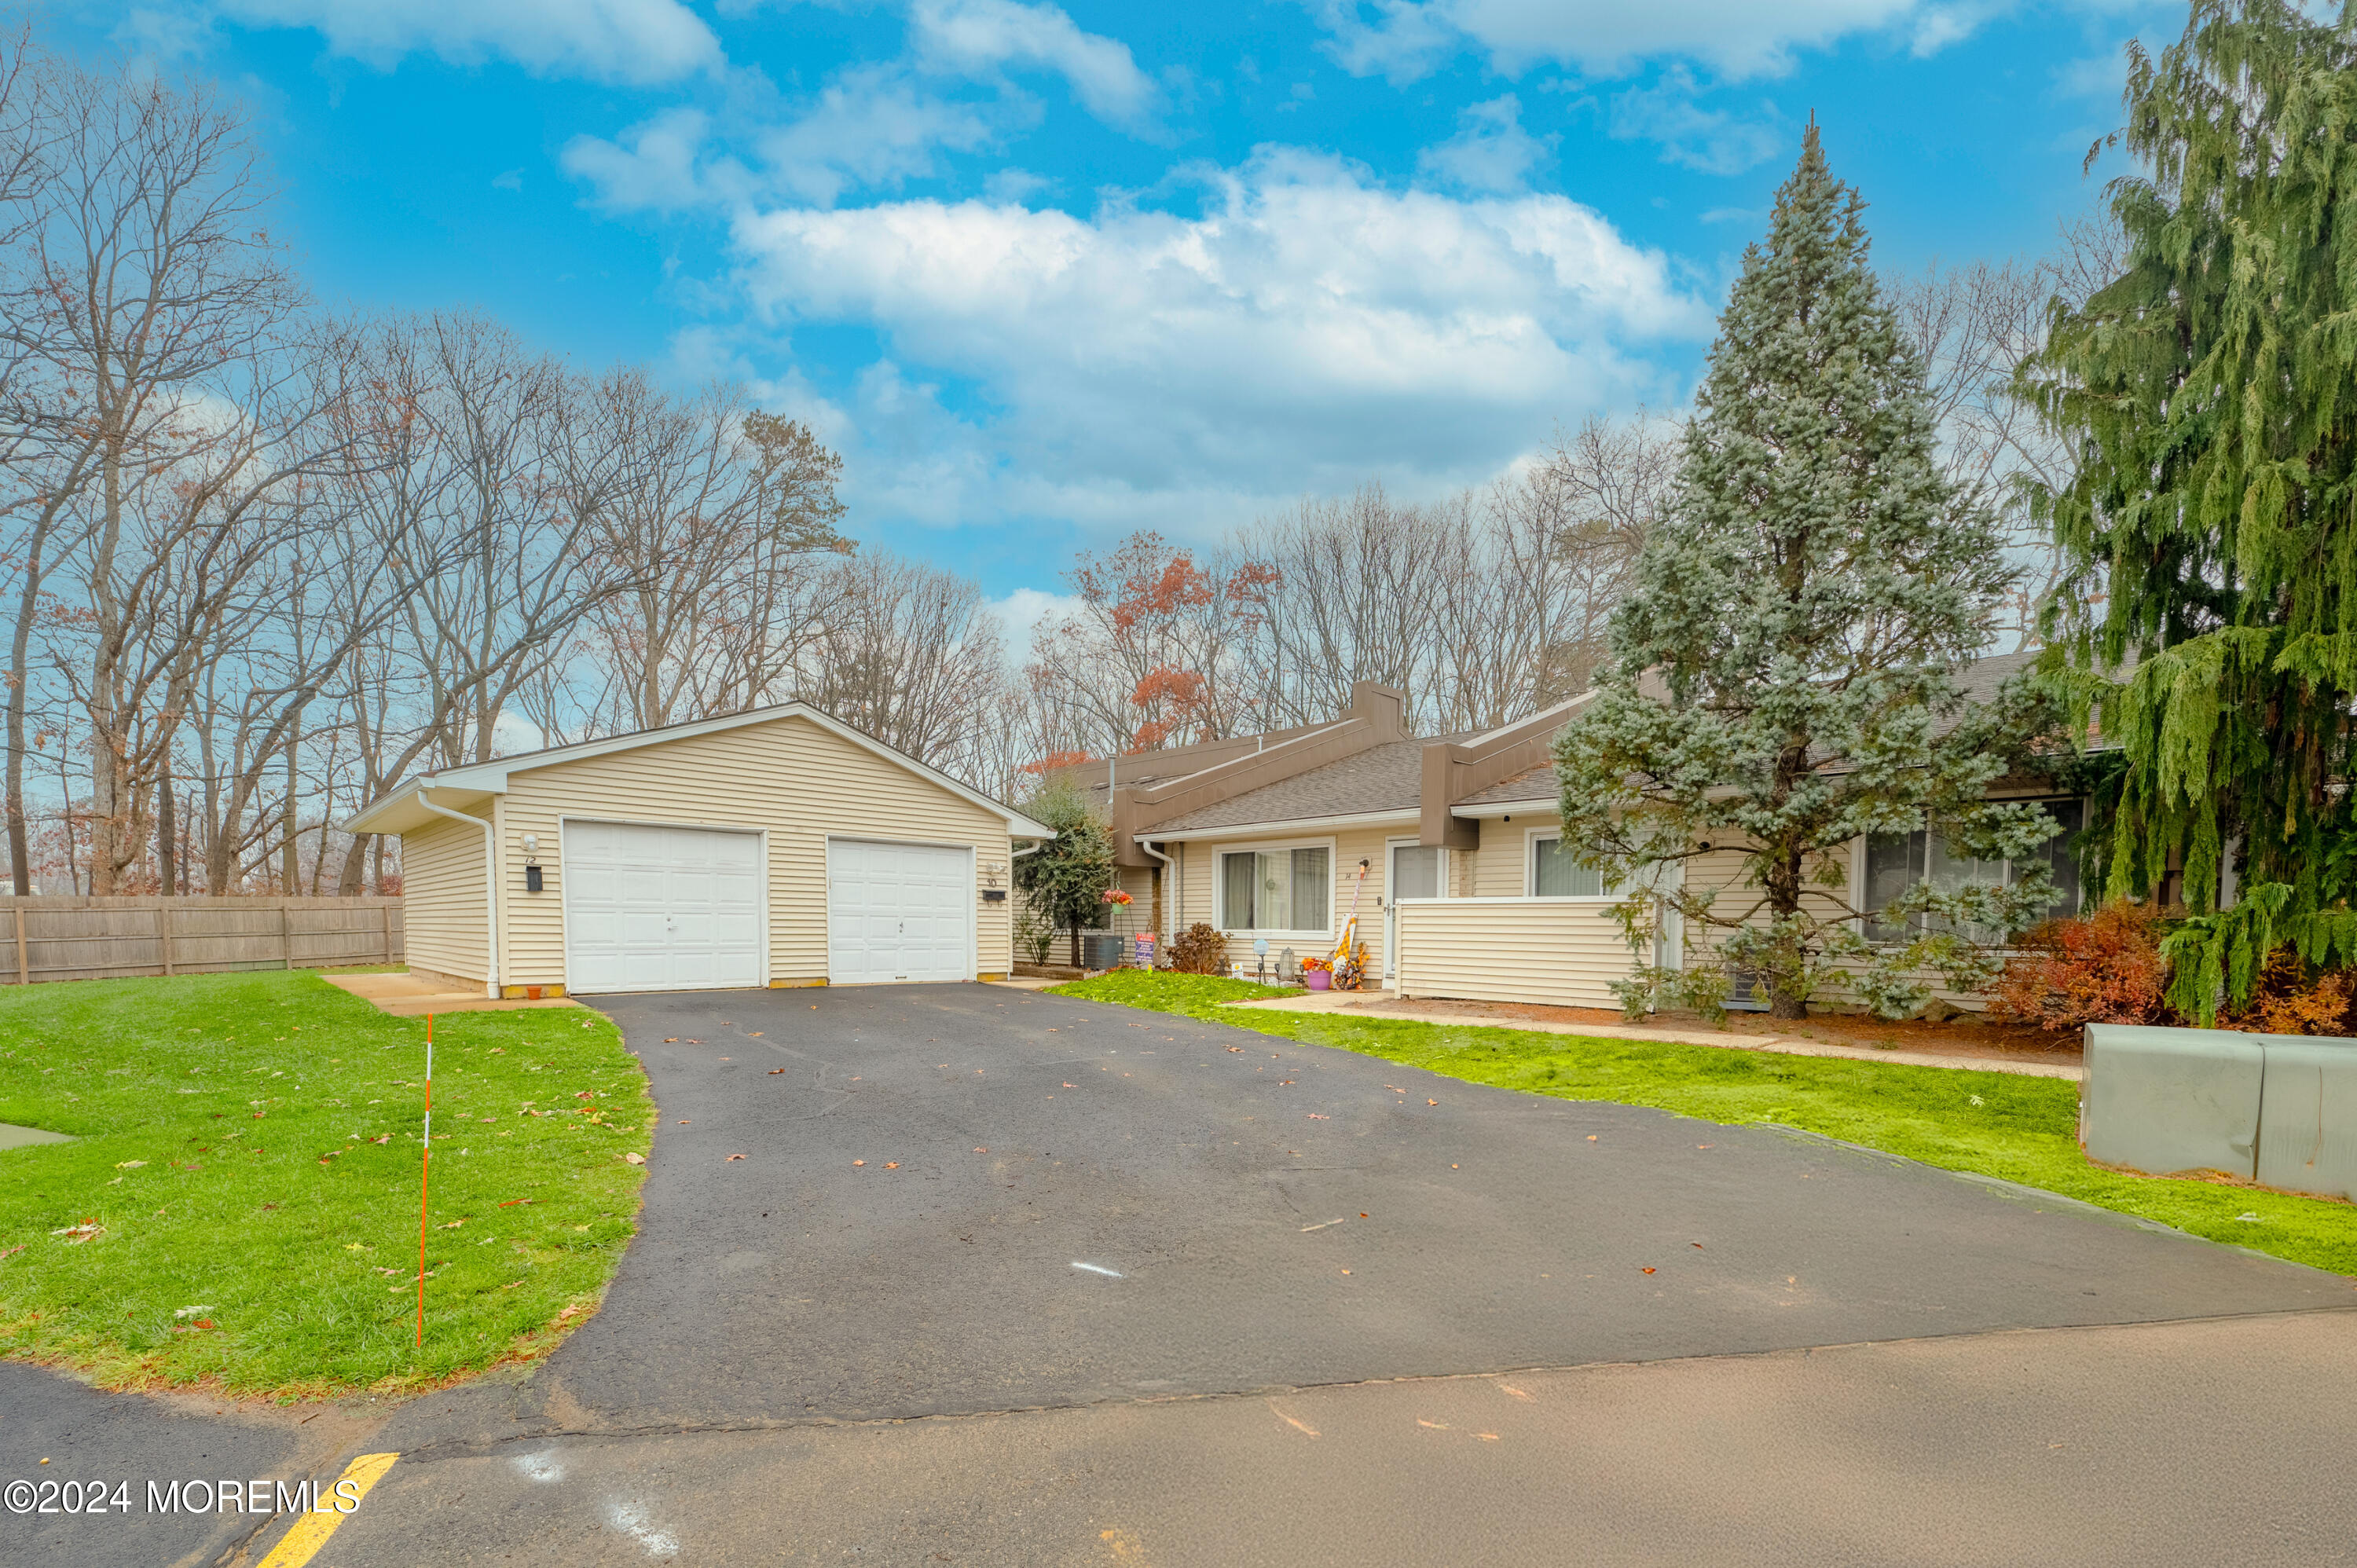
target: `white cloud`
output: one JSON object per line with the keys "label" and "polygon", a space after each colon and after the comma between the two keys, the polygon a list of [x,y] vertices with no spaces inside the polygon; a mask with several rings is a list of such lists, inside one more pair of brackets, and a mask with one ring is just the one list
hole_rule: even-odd
{"label": "white cloud", "polygon": [[1499,69],[1512,73],[1542,59],[1566,62],[1595,74],[1622,74],[1643,60],[1673,57],[1692,59],[1732,79],[1787,70],[1792,49],[1901,22],[1917,9],[1918,0],[1322,0],[1319,8],[1340,61],[1356,72],[1413,79],[1466,47],[1486,51]]}
{"label": "white cloud", "polygon": [[[1242,521],[1275,500],[1382,474],[1415,488],[1464,482],[1491,474],[1565,417],[1679,393],[1646,358],[1655,345],[1707,337],[1709,309],[1679,289],[1663,255],[1632,246],[1596,212],[1555,195],[1468,200],[1375,188],[1337,159],[1267,149],[1242,169],[1215,172],[1200,218],[1111,206],[1092,219],[981,202],[903,201],[843,210],[740,209],[732,223],[742,288],[764,320],[854,322],[877,329],[891,357],[863,379],[847,411],[870,455],[856,466],[904,465],[902,496],[938,521],[1027,514],[1196,533]],[[899,366],[920,365],[939,381],[909,381]]]}
{"label": "white cloud", "polygon": [[675,107],[626,132],[620,144],[586,135],[575,137],[560,153],[559,164],[568,174],[595,187],[601,204],[619,209],[672,212],[703,205],[714,195],[698,166],[698,154],[710,123],[703,111]]}
{"label": "white cloud", "polygon": [[933,174],[939,149],[971,150],[990,144],[996,132],[987,108],[932,95],[893,65],[852,67],[827,84],[808,113],[791,124],[764,132],[755,139],[755,148],[774,187],[802,200],[832,203],[855,187],[894,187],[903,180]]}
{"label": "white cloud", "polygon": [[1028,647],[1035,628],[1043,621],[1078,617],[1083,603],[1076,596],[1028,588],[1018,588],[1003,598],[988,602],[987,608],[996,615],[1007,633],[1006,644],[1010,650],[1018,652]]}
{"label": "white cloud", "polygon": [[1458,132],[1449,140],[1424,150],[1418,156],[1419,171],[1471,190],[1501,193],[1522,190],[1532,169],[1548,157],[1558,136],[1533,137],[1519,123],[1520,102],[1514,95],[1511,94],[1470,106],[1460,113]]}
{"label": "white cloud", "polygon": [[572,76],[641,84],[673,81],[716,68],[721,63],[720,43],[704,21],[681,0],[224,0],[222,13],[242,22],[315,28],[336,52],[388,66],[408,52],[425,51],[460,65],[499,57],[540,74]]}
{"label": "white cloud", "polygon": [[1610,134],[1617,139],[1646,139],[1660,145],[1663,160],[1710,174],[1733,176],[1776,156],[1784,144],[1784,135],[1771,108],[1763,104],[1761,117],[1748,120],[1722,110],[1704,109],[1696,100],[1699,88],[1684,67],[1672,67],[1653,86],[1630,89],[1611,100]]}
{"label": "white cloud", "polygon": [[1128,48],[1116,40],[1082,31],[1062,9],[1051,5],[1028,5],[1010,0],[918,0],[910,17],[911,40],[918,60],[930,69],[967,75],[991,73],[1007,66],[1043,69],[1062,75],[1080,102],[1096,117],[1115,124],[1135,124],[1150,113],[1156,95],[1153,84],[1137,68]]}

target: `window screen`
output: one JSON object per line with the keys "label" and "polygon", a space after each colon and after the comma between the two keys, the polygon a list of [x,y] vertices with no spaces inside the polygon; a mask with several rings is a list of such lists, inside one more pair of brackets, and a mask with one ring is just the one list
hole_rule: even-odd
{"label": "window screen", "polygon": [[1330,885],[1329,851],[1322,846],[1290,850],[1234,852],[1220,856],[1223,926],[1230,930],[1322,931],[1328,928]]}
{"label": "window screen", "polygon": [[[1996,886],[2011,882],[2010,864],[1950,855],[1943,840],[1920,831],[1904,834],[1878,833],[1868,835],[1863,907],[1867,910],[1866,935],[1874,941],[1906,941],[1922,925],[1922,917],[1907,922],[1888,922],[1873,917],[1921,880],[1946,889],[1975,883]],[[2083,803],[2078,800],[2038,801],[2059,826],[2040,854],[2049,865],[2058,894],[2047,918],[2062,918],[2077,914],[2082,892],[2075,851],[2076,836],[2083,822]]]}
{"label": "window screen", "polygon": [[1617,891],[1617,884],[1607,881],[1598,868],[1580,865],[1563,850],[1559,837],[1534,837],[1533,841],[1532,890],[1536,897],[1606,897]]}

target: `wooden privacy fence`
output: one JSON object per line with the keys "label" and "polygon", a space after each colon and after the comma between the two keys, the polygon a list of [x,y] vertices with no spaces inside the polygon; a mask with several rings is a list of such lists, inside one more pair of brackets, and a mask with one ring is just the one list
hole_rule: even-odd
{"label": "wooden privacy fence", "polygon": [[27,897],[0,897],[0,983],[23,984],[54,981],[403,962],[405,951],[404,920],[400,897],[210,897],[38,896]]}

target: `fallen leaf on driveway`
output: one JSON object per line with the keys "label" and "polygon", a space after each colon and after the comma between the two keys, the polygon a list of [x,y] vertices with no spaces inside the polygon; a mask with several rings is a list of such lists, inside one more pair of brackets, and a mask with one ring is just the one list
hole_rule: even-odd
{"label": "fallen leaf on driveway", "polygon": [[856,1166],[864,1166],[866,1163],[864,1159],[857,1159],[851,1163]]}
{"label": "fallen leaf on driveway", "polygon": [[666,1037],[663,1043],[678,1043],[678,1037]]}
{"label": "fallen leaf on driveway", "polygon": [[1068,1089],[1071,1089],[1076,1087],[1076,1085],[1068,1081],[1062,1082],[1062,1087]]}
{"label": "fallen leaf on driveway", "polygon": [[1590,1134],[1587,1136],[1587,1141],[1595,1142],[1598,1141],[1598,1135]]}
{"label": "fallen leaf on driveway", "polygon": [[1644,1268],[1641,1271],[1646,1274],[1650,1275],[1656,1273],[1656,1269],[1649,1266]]}
{"label": "fallen leaf on driveway", "polygon": [[895,1169],[899,1168],[899,1162],[887,1162],[884,1168],[888,1169]]}
{"label": "fallen leaf on driveway", "polygon": [[1319,1113],[1305,1113],[1308,1119],[1324,1120],[1330,1119],[1329,1116]]}
{"label": "fallen leaf on driveway", "polygon": [[1437,1101],[1434,1099],[1427,1099],[1427,1106],[1437,1106]]}
{"label": "fallen leaf on driveway", "polygon": [[747,1158],[745,1155],[739,1153],[728,1155],[724,1163],[740,1160]]}
{"label": "fallen leaf on driveway", "polygon": [[1446,1424],[1434,1423],[1418,1418],[1417,1424],[1424,1427],[1434,1430],[1451,1430]]}
{"label": "fallen leaf on driveway", "polygon": [[1225,1047],[1229,1052],[1236,1054],[1242,1054],[1243,1047]]}
{"label": "fallen leaf on driveway", "polygon": [[973,1151],[977,1154],[985,1154],[989,1151],[986,1146],[978,1146]]}
{"label": "fallen leaf on driveway", "polygon": [[784,1073],[787,1069],[781,1068],[780,1069],[769,1069],[769,1075],[777,1075]]}

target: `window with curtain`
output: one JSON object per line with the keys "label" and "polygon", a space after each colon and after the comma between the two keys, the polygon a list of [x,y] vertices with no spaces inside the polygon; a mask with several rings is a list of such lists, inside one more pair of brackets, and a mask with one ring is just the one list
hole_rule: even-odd
{"label": "window with curtain", "polygon": [[1544,836],[1532,839],[1531,890],[1534,896],[1597,897],[1617,896],[1618,879],[1609,879],[1597,867],[1580,865],[1564,851],[1558,836]]}
{"label": "window with curtain", "polygon": [[[1921,880],[1944,890],[1969,885],[2005,886],[2013,881],[2014,864],[1953,855],[1940,836],[1920,831],[1905,834],[1878,833],[1867,837],[1863,908],[1868,913],[1864,930],[1870,940],[1894,942],[1908,940],[1925,925],[1926,917],[1888,922],[1875,916]],[[2057,897],[2046,913],[2049,918],[2066,918],[2079,913],[2082,892],[2076,852],[2076,837],[2083,823],[2083,802],[2074,800],[2037,801],[2058,824],[2058,830],[2037,853],[2051,875]]]}
{"label": "window with curtain", "polygon": [[1222,929],[1234,931],[1323,932],[1328,929],[1330,886],[1330,857],[1328,848],[1320,847],[1223,853],[1219,856]]}

